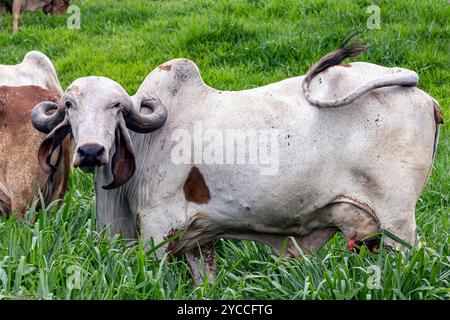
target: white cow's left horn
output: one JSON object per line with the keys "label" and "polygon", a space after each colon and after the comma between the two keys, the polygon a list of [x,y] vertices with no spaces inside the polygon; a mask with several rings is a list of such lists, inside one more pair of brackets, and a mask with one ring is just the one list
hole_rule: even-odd
{"label": "white cow's left horn", "polygon": [[[48,101],[45,101],[38,104],[33,108],[31,116],[31,120],[34,127],[39,131],[47,134],[51,132],[56,126],[62,122],[65,116],[66,111],[66,107],[63,105]],[[50,110],[57,110],[50,114],[49,113]]]}
{"label": "white cow's left horn", "polygon": [[149,133],[154,131],[158,129],[163,126],[167,118],[167,110],[163,103],[159,100],[155,98],[150,98],[148,99],[143,99],[140,104],[141,108],[144,107],[152,110],[151,114],[144,114],[139,110],[135,110],[132,105],[125,107],[123,113],[127,128],[135,132],[140,133]]}

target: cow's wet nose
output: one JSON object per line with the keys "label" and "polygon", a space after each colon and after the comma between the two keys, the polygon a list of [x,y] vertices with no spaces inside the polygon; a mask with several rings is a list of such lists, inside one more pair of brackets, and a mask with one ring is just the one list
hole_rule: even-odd
{"label": "cow's wet nose", "polygon": [[77,151],[80,161],[79,160],[79,165],[80,167],[84,167],[89,166],[89,167],[101,165],[103,164],[104,154],[106,149],[102,146],[94,144],[87,144],[79,147]]}

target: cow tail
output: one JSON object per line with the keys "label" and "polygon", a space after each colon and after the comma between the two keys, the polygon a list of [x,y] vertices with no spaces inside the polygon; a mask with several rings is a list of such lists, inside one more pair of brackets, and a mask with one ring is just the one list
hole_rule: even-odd
{"label": "cow tail", "polygon": [[442,110],[441,110],[438,102],[434,99],[433,100],[434,115],[435,121],[435,135],[433,151],[433,160],[435,155],[439,138],[439,126],[444,123],[444,120]]}
{"label": "cow tail", "polygon": [[349,104],[362,95],[374,89],[384,87],[397,85],[406,86],[416,86],[419,80],[417,73],[409,70],[397,68],[396,73],[387,75],[364,84],[354,90],[344,97],[332,100],[323,100],[312,97],[309,86],[313,78],[330,67],[341,64],[341,62],[347,58],[355,58],[362,52],[366,50],[369,47],[356,38],[354,41],[350,41],[355,38],[356,33],[349,35],[339,49],[329,53],[323,57],[312,67],[310,69],[304,79],[302,85],[303,94],[309,103],[318,107],[339,107]]}

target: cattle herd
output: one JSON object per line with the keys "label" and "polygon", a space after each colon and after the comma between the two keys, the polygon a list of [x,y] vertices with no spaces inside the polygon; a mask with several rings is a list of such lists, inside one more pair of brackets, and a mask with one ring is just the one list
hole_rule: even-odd
{"label": "cattle herd", "polygon": [[[107,226],[111,234],[120,234],[128,241],[153,239],[155,243],[171,239],[157,254],[186,254],[196,283],[201,283],[205,275],[213,282],[215,276],[214,239],[227,238],[260,241],[288,258],[319,249],[337,232],[343,232],[351,247],[364,244],[372,251],[378,250],[380,230],[385,230],[403,240],[400,244],[393,238],[384,238],[384,245],[401,250],[405,249],[404,243],[418,245],[415,220],[415,205],[430,175],[442,116],[438,102],[416,87],[419,78],[415,72],[400,68],[388,68],[364,62],[341,64],[345,58],[354,57],[367,48],[358,41],[351,41],[325,56],[309,70],[308,74],[249,90],[225,91],[213,89],[204,83],[196,65],[188,59],[175,59],[160,65],[147,76],[136,93],[130,96],[119,83],[107,78],[93,76],[76,79],[63,91],[52,63],[44,54],[34,51],[28,53],[20,65],[0,65],[0,211],[6,215],[15,214],[20,221],[29,206],[41,192],[46,206],[64,196],[71,166],[94,174],[97,226],[99,230]],[[275,129],[280,163],[275,174],[261,174],[257,165],[246,163],[210,163],[197,159],[191,163],[173,162],[174,134],[178,129],[192,132],[199,122],[205,130]]]}

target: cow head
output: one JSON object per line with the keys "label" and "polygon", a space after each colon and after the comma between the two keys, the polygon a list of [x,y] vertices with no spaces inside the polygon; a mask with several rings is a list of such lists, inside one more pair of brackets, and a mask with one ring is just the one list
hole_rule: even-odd
{"label": "cow head", "polygon": [[135,170],[135,161],[131,141],[127,128],[137,133],[148,133],[156,130],[163,126],[167,117],[167,111],[164,105],[157,99],[144,99],[136,97],[131,98],[119,84],[112,80],[102,77],[88,77],[78,79],[71,84],[63,95],[59,103],[43,102],[35,106],[32,113],[32,123],[36,129],[48,135],[39,148],[38,156],[41,166],[45,172],[51,173],[54,169],[50,163],[50,157],[52,152],[61,142],[67,134],[72,133],[76,146],[72,165],[86,172],[93,172],[97,167],[110,165],[114,180],[108,185],[102,188],[111,189],[119,187],[126,183],[133,175]]}

